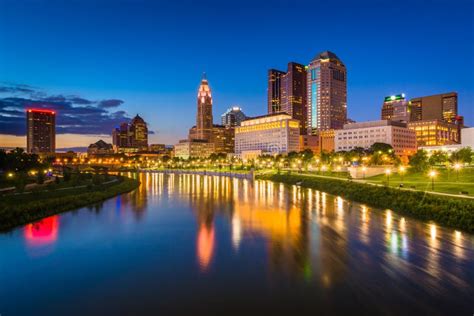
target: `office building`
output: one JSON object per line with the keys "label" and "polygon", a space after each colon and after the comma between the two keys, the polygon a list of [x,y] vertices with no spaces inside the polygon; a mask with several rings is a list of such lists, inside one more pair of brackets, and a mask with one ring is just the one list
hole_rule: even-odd
{"label": "office building", "polygon": [[458,116],[458,98],[456,92],[447,93],[427,96],[414,98],[410,100],[412,110],[411,115],[411,121],[418,121],[425,120],[429,121],[436,120],[441,120],[450,123],[456,123],[460,119]]}
{"label": "office building", "polygon": [[449,153],[454,152],[460,149],[470,147],[473,151],[474,149],[474,127],[469,127],[471,128],[465,128],[461,129],[461,144],[440,145],[436,146],[422,146],[417,149],[422,150],[420,149],[425,150],[429,153],[437,151],[441,151]]}
{"label": "office building", "polygon": [[112,143],[114,147],[117,152],[125,152],[148,151],[148,132],[147,123],[137,114],[130,123],[124,122],[120,124],[120,127],[115,128],[112,132]]}
{"label": "office building", "polygon": [[455,144],[459,144],[461,140],[460,137],[460,131],[459,126],[453,123],[446,122],[445,120],[439,119],[433,119],[431,120],[412,121],[408,125],[409,128],[416,132],[416,138],[418,147],[429,146],[441,146]]}
{"label": "office building", "polygon": [[415,132],[407,127],[406,123],[387,120],[380,120],[378,121],[372,121],[348,124],[344,125],[342,130],[335,130],[335,151],[349,151],[358,147],[366,149],[370,148],[375,143],[383,143],[391,145],[398,156],[409,156],[415,153],[417,149],[417,145]]}
{"label": "office building", "polygon": [[148,132],[147,123],[137,114],[132,120],[129,126],[130,143],[130,147],[136,148],[140,151],[148,151]]}
{"label": "office building", "polygon": [[243,159],[247,159],[251,156],[254,157],[263,154],[286,154],[292,151],[299,151],[299,147],[300,125],[298,120],[294,119],[289,114],[277,113],[256,117],[243,121],[240,126],[235,128],[235,154]]}
{"label": "office building", "polygon": [[244,113],[240,107],[236,106],[229,108],[225,113],[221,115],[221,124],[224,126],[228,127],[232,127],[239,126],[247,117]]}
{"label": "office building", "polygon": [[404,122],[410,122],[410,104],[405,98],[405,94],[400,94],[398,95],[394,95],[385,97],[384,102],[382,106],[381,113],[381,120],[388,120]]}
{"label": "office building", "polygon": [[318,135],[300,135],[299,139],[300,145],[300,149],[298,150],[303,151],[308,149],[310,150],[314,153],[318,153],[320,152],[320,148],[319,139]]}
{"label": "office building", "polygon": [[179,143],[174,146],[174,156],[178,158],[187,159],[191,157],[198,158],[206,158],[214,152],[214,144],[205,140],[197,139],[185,139],[179,141]]}
{"label": "office building", "polygon": [[210,142],[214,144],[214,149],[215,153],[234,153],[234,146],[235,142],[234,137],[235,131],[234,127],[227,127],[222,125],[218,125],[214,124],[213,126],[211,140]]}
{"label": "office building", "polygon": [[308,134],[317,134],[318,130],[338,129],[342,129],[347,120],[347,75],[346,68],[342,61],[332,52],[326,51],[317,55],[310,63],[307,70],[307,126]]}
{"label": "office building", "polygon": [[320,152],[325,152],[329,153],[335,151],[335,130],[331,129],[327,130],[325,130],[319,131],[317,135],[319,138],[319,146]]}
{"label": "office building", "polygon": [[27,109],[26,113],[27,123],[27,152],[39,154],[46,153],[55,153],[55,128],[56,114],[54,111],[43,109]]}
{"label": "office building", "polygon": [[212,103],[212,99],[211,90],[207,79],[204,73],[198,90],[197,101],[197,106],[196,123],[195,130],[193,136],[194,139],[198,139],[210,141],[212,133],[213,123]]}
{"label": "office building", "polygon": [[285,72],[279,70],[271,69],[268,72],[268,82],[267,97],[268,99],[267,104],[268,114],[278,113],[281,112],[281,80],[283,75],[284,77]]}
{"label": "office building", "polygon": [[[307,109],[306,104],[306,73],[305,66],[294,62],[288,63],[287,72],[276,70],[269,70],[268,87],[268,105],[268,114],[281,113],[288,113],[291,117],[300,121],[301,134],[306,134]],[[279,87],[279,92],[274,91]]]}

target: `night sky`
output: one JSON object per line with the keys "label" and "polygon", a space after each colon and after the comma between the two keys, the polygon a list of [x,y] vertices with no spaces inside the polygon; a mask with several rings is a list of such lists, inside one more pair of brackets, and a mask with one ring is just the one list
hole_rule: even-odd
{"label": "night sky", "polygon": [[0,146],[26,146],[24,107],[29,106],[55,108],[58,112],[58,147],[84,146],[103,137],[97,135],[110,133],[112,127],[138,113],[148,122],[153,133],[150,142],[171,144],[186,136],[195,119],[197,89],[203,72],[207,73],[214,99],[214,121],[219,123],[221,114],[231,105],[240,105],[247,115],[260,115],[266,112],[267,69],[274,68],[285,70],[289,60],[306,64],[319,52],[329,50],[335,52],[346,65],[348,73],[348,116],[357,121],[379,119],[383,96],[404,92],[408,98],[452,91],[459,92],[459,113],[465,116],[467,125],[474,125],[474,0],[407,1],[248,1],[135,1],[46,1],[0,0]]}

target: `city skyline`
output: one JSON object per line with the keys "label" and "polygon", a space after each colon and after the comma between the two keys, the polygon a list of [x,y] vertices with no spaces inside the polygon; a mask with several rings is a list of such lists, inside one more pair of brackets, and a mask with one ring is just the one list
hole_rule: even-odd
{"label": "city skyline", "polygon": [[[283,69],[290,60],[307,66],[313,56],[321,51],[332,50],[342,59],[348,70],[347,95],[348,117],[357,121],[378,119],[380,105],[386,95],[405,93],[408,99],[422,96],[457,91],[459,98],[459,113],[465,117],[465,125],[474,125],[473,101],[474,97],[472,66],[473,44],[464,35],[473,36],[472,25],[467,12],[473,5],[467,1],[460,1],[458,6],[445,7],[446,2],[440,1],[427,8],[422,7],[420,3],[370,6],[368,1],[356,9],[348,3],[341,13],[344,17],[352,10],[357,10],[360,18],[351,18],[352,29],[335,28],[333,36],[328,36],[311,27],[296,34],[302,41],[297,45],[270,52],[259,42],[266,30],[257,20],[265,6],[247,3],[241,8],[232,15],[225,8],[217,6],[214,10],[222,13],[220,17],[213,12],[203,12],[219,20],[227,17],[248,19],[249,23],[235,39],[239,49],[233,47],[234,42],[220,41],[221,48],[215,52],[216,46],[211,42],[221,39],[222,32],[236,31],[231,25],[224,24],[223,30],[214,30],[210,22],[200,22],[210,40],[210,47],[204,47],[183,64],[179,59],[189,57],[184,42],[190,39],[192,44],[195,33],[179,36],[170,51],[156,54],[158,46],[150,46],[143,41],[146,35],[160,36],[164,22],[155,22],[155,16],[144,14],[144,22],[132,27],[133,14],[148,9],[160,16],[178,9],[172,5],[160,7],[145,1],[141,8],[134,7],[127,25],[132,28],[127,32],[118,25],[101,25],[98,16],[106,11],[124,17],[129,4],[118,8],[105,1],[101,2],[91,16],[91,26],[100,25],[106,35],[130,40],[131,33],[142,33],[134,43],[141,54],[126,51],[110,54],[105,44],[97,46],[94,52],[88,52],[88,46],[71,45],[77,50],[63,47],[59,54],[47,48],[37,55],[30,45],[39,44],[33,37],[40,36],[43,41],[40,45],[68,43],[70,39],[83,40],[72,26],[65,26],[54,39],[47,30],[37,26],[48,8],[64,17],[77,17],[92,6],[87,2],[75,4],[38,7],[36,17],[26,11],[25,26],[11,19],[22,12],[22,5],[9,2],[0,15],[0,29],[13,29],[12,33],[1,32],[0,60],[15,60],[11,63],[1,63],[0,112],[2,147],[26,146],[25,131],[17,128],[18,109],[23,106],[21,121],[25,124],[25,105],[32,102],[47,105],[51,103],[58,113],[57,148],[81,146],[85,147],[103,137],[101,127],[116,126],[120,122],[138,114],[148,122],[151,133],[149,143],[162,143],[173,144],[186,136],[188,127],[195,121],[195,95],[199,78],[204,71],[208,74],[213,92],[215,120],[231,106],[239,105],[249,117],[265,114],[267,105],[267,71],[272,68]],[[362,21],[364,15],[375,15],[374,23],[382,23],[382,15],[394,11],[406,15],[409,25],[399,25],[398,31],[386,24],[380,24],[380,30],[373,30],[379,38],[367,33],[370,24]],[[422,10],[428,10],[432,18],[443,15],[449,16],[444,23],[427,21],[423,27],[415,28],[412,18]],[[101,120],[87,130],[73,128],[79,116],[82,123],[91,115],[100,115]],[[290,3],[282,2],[270,10],[271,15],[280,14]],[[167,24],[168,30],[179,35],[182,27]],[[278,35],[284,39],[295,29],[289,27]],[[444,67],[446,58],[450,54],[456,54],[449,67]],[[82,54],[83,70],[72,60]],[[130,76],[122,70],[126,58],[132,58],[127,66]],[[177,61],[164,65],[173,54],[178,52]],[[25,43],[15,40],[15,34],[27,36]],[[182,10],[183,18],[192,16],[192,10]],[[13,105],[18,107],[13,109],[11,97],[22,98]],[[70,120],[61,124],[61,119],[65,113]],[[151,25],[152,33],[145,30],[145,22]],[[198,20],[191,17],[186,29]],[[109,42],[111,48],[117,49],[116,42]],[[95,43],[100,39],[93,35],[90,40]],[[83,107],[90,107],[90,112],[84,113]],[[70,38],[65,37],[66,30],[72,34]],[[447,43],[439,41],[448,35]],[[315,43],[303,39],[316,38]],[[110,138],[111,129],[104,133]],[[362,43],[354,43],[354,36]]]}

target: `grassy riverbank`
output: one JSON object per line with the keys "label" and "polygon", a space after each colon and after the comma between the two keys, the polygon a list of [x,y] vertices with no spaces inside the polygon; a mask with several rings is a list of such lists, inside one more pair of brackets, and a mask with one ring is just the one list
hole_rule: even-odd
{"label": "grassy riverbank", "polygon": [[119,176],[111,178],[110,182],[95,185],[91,184],[74,187],[62,187],[58,189],[52,190],[33,191],[22,194],[16,194],[2,195],[0,201],[0,230],[5,230],[49,216],[66,211],[81,207],[107,199],[120,194],[131,191],[138,187],[140,181],[124,177]]}
{"label": "grassy riverbank", "polygon": [[427,221],[431,220],[437,223],[470,232],[474,232],[474,201],[456,198],[444,197],[439,197],[421,192],[407,191],[402,191],[392,188],[377,186],[349,181],[343,181],[334,179],[320,178],[302,175],[266,174],[258,175],[259,179],[268,180],[290,184],[300,183],[301,186],[310,188],[341,196],[350,200],[366,204],[376,208],[387,209],[387,208],[412,217]]}

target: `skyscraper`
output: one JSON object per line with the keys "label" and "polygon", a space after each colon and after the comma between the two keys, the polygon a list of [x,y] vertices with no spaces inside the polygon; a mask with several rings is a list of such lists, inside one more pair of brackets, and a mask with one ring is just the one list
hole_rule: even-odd
{"label": "skyscraper", "polygon": [[233,107],[228,109],[221,117],[221,123],[223,126],[230,127],[240,126],[240,123],[248,117],[244,114],[244,113],[241,108],[237,106],[233,106]]}
{"label": "skyscraper", "polygon": [[148,150],[148,130],[146,122],[137,114],[132,120],[129,127],[131,137],[130,146],[134,148],[138,148],[138,150],[144,150],[144,151]]}
{"label": "skyscraper", "polygon": [[213,124],[212,103],[212,99],[211,90],[209,86],[207,78],[204,73],[198,90],[197,103],[196,128],[194,138],[198,139],[209,140],[211,139]]}
{"label": "skyscraper", "polygon": [[381,113],[381,120],[387,120],[409,122],[410,120],[410,105],[408,101],[406,101],[404,93],[403,94],[395,95],[385,97],[384,102],[382,106]]}
{"label": "skyscraper", "polygon": [[325,51],[317,55],[310,63],[307,70],[307,126],[308,134],[316,134],[318,130],[338,129],[342,129],[347,120],[347,74],[345,65],[342,62],[335,54],[329,51]]}
{"label": "skyscraper", "polygon": [[286,113],[292,116],[292,118],[299,120],[302,134],[306,133],[307,110],[306,105],[306,73],[305,66],[291,61],[288,65],[287,72],[285,72],[273,69],[269,70],[268,87],[268,114],[281,113]]}
{"label": "skyscraper", "polygon": [[306,134],[306,128],[307,114],[308,110],[306,106],[306,73],[305,66],[294,62],[289,62],[287,73],[283,75],[281,87],[281,112],[291,115],[291,117],[300,121],[300,134]]}
{"label": "skyscraper", "polygon": [[32,153],[55,153],[55,121],[56,115],[54,111],[42,109],[27,109],[27,152]]}
{"label": "skyscraper", "polygon": [[282,78],[285,74],[285,72],[273,69],[268,70],[268,87],[267,91],[268,95],[268,114],[278,113],[281,112],[281,84]]}

